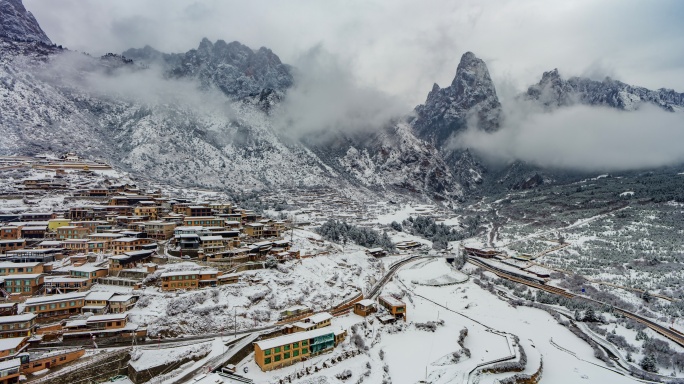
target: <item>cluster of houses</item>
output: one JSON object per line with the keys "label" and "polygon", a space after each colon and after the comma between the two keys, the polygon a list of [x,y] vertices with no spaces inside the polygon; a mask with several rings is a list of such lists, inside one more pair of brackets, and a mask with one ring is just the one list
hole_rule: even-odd
{"label": "cluster of houses", "polygon": [[[148,330],[129,321],[129,312],[140,298],[134,293],[122,294],[113,289],[91,289],[96,285],[130,286],[129,292],[152,285],[163,291],[189,290],[237,283],[241,276],[233,272],[236,266],[270,259],[281,260],[300,257],[298,251],[293,251],[286,235],[290,223],[261,217],[253,211],[219,201],[202,201],[164,196],[160,191],[145,191],[132,184],[118,184],[107,181],[74,185],[73,180],[83,180],[94,175],[87,167],[98,168],[98,164],[85,164],[76,156],[69,155],[58,161],[40,162],[42,169],[54,172],[54,176],[23,179],[8,194],[18,192],[25,196],[48,195],[51,190],[70,191],[73,199],[85,204],[71,204],[66,209],[11,211],[0,212],[0,383],[17,382],[19,376],[68,363],[84,355],[82,347],[65,348],[64,345],[82,345],[85,340],[94,344],[103,340],[143,340]],[[302,306],[282,315],[299,319],[284,327],[281,336],[255,343],[256,361],[263,370],[274,369],[333,350],[346,336],[346,331],[331,327],[332,314],[324,313],[312,314],[308,308]],[[378,303],[387,309],[380,320],[384,323],[405,317],[406,306],[395,298],[382,298],[377,302],[362,300],[354,305],[354,313],[365,317],[376,312]],[[196,260],[196,269],[166,267],[159,271],[159,264]],[[15,163],[9,158],[0,158],[6,168],[22,167],[27,160]],[[34,347],[59,342],[60,349],[50,351]],[[380,257],[386,252],[375,248],[368,253]],[[335,203],[344,206],[347,202],[342,200]]]}
{"label": "cluster of houses", "polygon": [[[22,180],[16,187],[23,194],[49,193],[51,189],[70,190],[74,199],[89,203],[60,210],[0,213],[0,383],[16,382],[19,376],[70,362],[85,354],[83,348],[64,348],[65,345],[80,345],[101,340],[140,340],[146,337],[147,329],[129,321],[129,312],[136,304],[139,295],[114,293],[115,289],[92,289],[95,284],[125,286],[134,289],[152,285],[163,291],[189,290],[238,282],[239,274],[225,272],[242,263],[297,257],[299,253],[291,251],[291,242],[283,238],[287,223],[262,218],[251,210],[237,208],[225,202],[201,202],[163,196],[160,191],[144,191],[131,184],[103,183],[82,188],[70,184],[68,175],[86,171],[76,159],[66,158],[60,162],[71,162],[78,171],[55,168],[53,178],[43,177]],[[188,259],[204,265],[193,270],[157,269],[160,264]],[[57,342],[62,346],[58,351],[40,354],[36,348]],[[20,163],[6,163],[8,167],[20,167]]]}

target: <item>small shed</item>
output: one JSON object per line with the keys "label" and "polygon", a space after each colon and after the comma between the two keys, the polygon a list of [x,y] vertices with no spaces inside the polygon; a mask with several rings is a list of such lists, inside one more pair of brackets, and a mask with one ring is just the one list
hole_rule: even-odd
{"label": "small shed", "polygon": [[358,315],[365,317],[377,311],[376,303],[372,300],[368,299],[365,299],[355,303],[353,312]]}
{"label": "small shed", "polygon": [[398,319],[402,319],[406,322],[406,304],[402,301],[392,296],[381,296],[378,298],[378,302],[389,311],[391,315]]}
{"label": "small shed", "polygon": [[371,248],[366,251],[367,254],[371,256],[378,257],[383,257],[387,255],[387,252],[382,248],[378,248],[380,247],[376,248]]}

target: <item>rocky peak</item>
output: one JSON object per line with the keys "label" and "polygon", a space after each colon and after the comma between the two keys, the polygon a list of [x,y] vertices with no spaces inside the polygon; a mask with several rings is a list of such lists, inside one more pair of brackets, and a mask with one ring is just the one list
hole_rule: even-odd
{"label": "rocky peak", "polygon": [[416,118],[413,123],[414,129],[418,136],[433,143],[438,147],[442,147],[453,134],[463,130],[471,123],[478,128],[489,132],[494,131],[499,127],[501,115],[501,106],[494,86],[485,63],[471,52],[466,52],[462,57],[451,85],[445,88],[441,88],[435,84],[428,96],[425,104],[416,107]]}
{"label": "rocky peak", "polygon": [[198,48],[198,51],[209,52],[213,48],[213,44],[209,39],[205,37],[201,41]]}
{"label": "rocky peak", "polygon": [[293,78],[289,67],[281,62],[278,56],[269,49],[263,47],[256,51],[241,43],[236,41],[228,43],[223,40],[218,40],[214,43],[204,37],[197,48],[181,54],[171,54],[161,53],[148,46],[141,49],[130,49],[124,52],[123,56],[133,59],[144,64],[160,63],[169,77],[193,77],[198,79],[203,87],[216,87],[229,96],[238,99],[242,99],[267,94],[282,93],[293,84]]}
{"label": "rocky peak", "polygon": [[574,99],[572,90],[567,82],[563,80],[558,71],[558,69],[551,70],[553,71],[544,72],[540,81],[536,84],[529,87],[525,98],[537,100],[546,108],[551,108],[566,105],[570,105],[574,103]]}
{"label": "rocky peak", "polygon": [[26,10],[21,0],[0,0],[0,37],[6,38],[15,41],[27,41],[38,42],[52,46],[52,43],[40,26],[31,12]]}
{"label": "rocky peak", "polygon": [[541,82],[539,83],[545,83],[558,82],[562,81],[561,77],[557,68],[555,68],[551,71],[548,71],[543,73]]}

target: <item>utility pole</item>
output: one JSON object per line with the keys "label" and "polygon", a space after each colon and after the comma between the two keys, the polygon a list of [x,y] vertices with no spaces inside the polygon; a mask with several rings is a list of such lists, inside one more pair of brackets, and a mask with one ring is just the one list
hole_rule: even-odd
{"label": "utility pole", "polygon": [[234,338],[236,338],[237,323],[236,320],[236,307],[234,307]]}

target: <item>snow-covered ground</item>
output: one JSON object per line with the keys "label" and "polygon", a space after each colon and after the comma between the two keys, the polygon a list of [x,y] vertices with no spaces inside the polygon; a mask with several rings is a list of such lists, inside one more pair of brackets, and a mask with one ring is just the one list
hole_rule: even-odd
{"label": "snow-covered ground", "polygon": [[[235,330],[237,320],[237,329],[242,330],[268,325],[277,321],[281,310],[291,306],[305,304],[316,312],[354,297],[362,290],[367,290],[381,276],[381,266],[378,260],[368,256],[360,247],[348,245],[343,253],[334,249],[329,253],[286,262],[278,265],[277,269],[263,269],[241,272],[239,283],[191,291],[163,292],[156,288],[145,288],[138,303],[130,312],[132,322],[148,327],[151,336],[177,336],[190,334],[194,335]],[[159,272],[182,270],[197,270],[199,266],[191,262],[162,265]],[[309,232],[298,230],[295,234],[295,247],[313,246],[308,239],[317,236]],[[130,288],[96,285],[92,290],[113,290],[130,292]]]}
{"label": "snow-covered ground", "polygon": [[[383,289],[383,294],[404,295],[403,299],[407,304],[408,323],[383,326],[378,322],[351,314],[333,319],[332,327],[344,327],[351,336],[353,324],[358,324],[369,351],[322,369],[322,363],[347,350],[354,349],[349,338],[333,352],[290,367],[264,373],[255,365],[252,354],[237,367],[239,372],[246,366],[250,372],[245,375],[259,383],[274,383],[307,367],[320,367],[319,372],[296,379],[292,383],[337,383],[336,375],[350,369],[352,376],[347,382],[379,383],[388,378],[395,384],[416,383],[426,378],[431,383],[465,383],[472,369],[478,364],[509,356],[517,350],[511,343],[512,335],[518,336],[527,356],[528,363],[524,373],[531,374],[537,370],[542,355],[544,367],[541,383],[631,383],[633,379],[614,372],[593,356],[592,349],[542,310],[523,307],[515,308],[469,281],[461,284],[435,287],[412,283],[415,279],[433,280],[451,269],[441,259],[411,263],[398,272],[396,278]],[[451,354],[459,351],[458,338],[463,327],[469,329],[464,345],[472,353],[470,358],[463,357],[457,362],[452,361]],[[493,383],[513,373],[501,374],[481,374],[479,383]],[[420,330],[414,325],[443,319],[444,325],[437,325],[435,332]]]}

